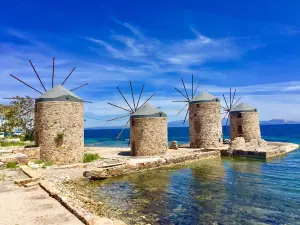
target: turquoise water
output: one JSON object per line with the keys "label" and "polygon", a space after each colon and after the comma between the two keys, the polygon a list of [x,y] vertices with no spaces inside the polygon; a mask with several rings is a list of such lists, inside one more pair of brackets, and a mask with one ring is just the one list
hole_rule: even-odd
{"label": "turquoise water", "polygon": [[[177,166],[172,168],[166,168],[154,170],[144,173],[138,173],[102,181],[93,181],[85,186],[94,192],[93,198],[104,202],[106,209],[112,216],[120,218],[129,224],[300,224],[300,149],[285,156],[266,161],[248,160],[241,160],[226,158]],[[287,126],[266,126],[261,130],[264,138],[274,141],[283,141],[300,143],[300,125]],[[176,136],[184,142],[186,137],[184,131],[173,130],[171,135]]]}

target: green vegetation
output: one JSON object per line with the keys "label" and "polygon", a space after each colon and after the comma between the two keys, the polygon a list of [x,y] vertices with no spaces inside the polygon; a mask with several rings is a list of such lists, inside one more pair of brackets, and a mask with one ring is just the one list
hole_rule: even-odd
{"label": "green vegetation", "polygon": [[11,101],[9,105],[4,105],[0,104],[0,131],[4,132],[6,137],[11,136],[10,134],[14,132],[12,131],[16,128],[20,128],[23,132],[24,130],[24,141],[28,140],[33,141],[34,137],[34,100],[27,96],[24,98],[17,96],[16,96],[14,101]]}
{"label": "green vegetation", "polygon": [[60,132],[56,134],[55,140],[57,147],[62,145],[63,143],[64,133],[62,132]]}
{"label": "green vegetation", "polygon": [[17,167],[17,162],[9,162],[6,164],[6,168],[11,169],[16,169]]}
{"label": "green vegetation", "polygon": [[23,142],[8,142],[4,141],[1,143],[1,147],[5,147],[16,146],[23,146],[26,144]]}
{"label": "green vegetation", "polygon": [[97,154],[99,153],[85,153],[84,156],[83,162],[86,163],[91,162],[97,160],[102,158]]}
{"label": "green vegetation", "polygon": [[48,161],[43,164],[42,168],[46,168],[48,166],[52,166],[54,164],[52,162]]}
{"label": "green vegetation", "polygon": [[40,159],[38,159],[33,162],[36,164],[42,164],[44,162]]}
{"label": "green vegetation", "polygon": [[4,181],[5,179],[5,174],[1,173],[0,176],[0,181]]}

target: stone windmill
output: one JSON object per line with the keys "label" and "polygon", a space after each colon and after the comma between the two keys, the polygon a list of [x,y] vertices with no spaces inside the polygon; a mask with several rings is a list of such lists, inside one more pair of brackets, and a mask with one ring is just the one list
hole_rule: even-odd
{"label": "stone windmill", "polygon": [[40,158],[44,161],[48,161],[57,164],[64,164],[80,162],[83,160],[84,150],[84,101],[73,93],[71,92],[87,85],[86,83],[74,89],[68,90],[63,86],[75,69],[75,66],[62,83],[56,86],[54,84],[55,59],[53,57],[52,66],[52,86],[51,90],[47,90],[34,66],[30,60],[29,61],[44,91],[44,93],[33,87],[15,76],[10,73],[10,76],[42,95],[35,99],[35,107],[34,111],[35,117],[35,139],[36,145],[40,147]]}
{"label": "stone windmill", "polygon": [[167,122],[167,118],[166,114],[162,112],[157,108],[147,103],[154,95],[153,93],[143,104],[139,104],[141,99],[144,88],[144,84],[142,87],[137,103],[135,101],[132,85],[132,83],[130,80],[130,88],[132,99],[133,104],[131,106],[119,88],[117,86],[117,89],[129,108],[124,108],[114,104],[108,102],[108,104],[123,110],[127,112],[127,115],[112,119],[107,121],[111,121],[123,118],[130,117],[126,123],[117,137],[118,140],[122,133],[127,126],[130,121],[130,138],[131,154],[134,156],[147,156],[164,154],[168,148]]}
{"label": "stone windmill", "polygon": [[258,113],[256,108],[252,107],[245,103],[237,104],[241,98],[234,100],[236,92],[236,88],[232,96],[231,89],[230,90],[229,100],[227,100],[223,94],[223,96],[226,106],[222,107],[224,110],[225,115],[223,119],[227,118],[225,126],[225,130],[227,128],[228,120],[230,118],[230,138],[232,141],[237,137],[244,137],[245,141],[248,142],[255,139],[260,140],[261,136]]}
{"label": "stone windmill", "polygon": [[187,105],[188,107],[183,124],[185,123],[187,115],[189,114],[189,121],[190,143],[190,148],[215,148],[219,147],[223,144],[222,139],[222,127],[220,113],[220,100],[216,97],[212,95],[205,90],[198,95],[195,95],[198,89],[199,83],[198,83],[194,91],[194,78],[192,74],[192,88],[191,99],[188,93],[185,84],[182,78],[181,79],[185,93],[184,95],[179,89],[175,88],[185,99],[181,101],[173,101],[176,102],[187,102],[184,107],[177,115],[183,111]]}

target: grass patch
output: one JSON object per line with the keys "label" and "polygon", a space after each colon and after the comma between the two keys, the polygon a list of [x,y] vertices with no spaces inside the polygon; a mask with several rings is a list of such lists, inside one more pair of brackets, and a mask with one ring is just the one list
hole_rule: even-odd
{"label": "grass patch", "polygon": [[16,146],[23,146],[26,144],[23,142],[7,142],[5,141],[1,143],[1,147],[5,147]]}
{"label": "grass patch", "polygon": [[16,169],[17,167],[17,162],[9,162],[6,164],[6,168],[11,169]]}
{"label": "grass patch", "polygon": [[44,162],[40,159],[38,159],[33,162],[36,164],[42,164]]}
{"label": "grass patch", "polygon": [[85,153],[84,156],[83,162],[86,163],[91,162],[97,160],[102,158],[97,154],[99,153]]}
{"label": "grass patch", "polygon": [[42,167],[42,168],[46,168],[48,166],[52,166],[54,164],[52,162],[48,161],[49,162],[45,162]]}

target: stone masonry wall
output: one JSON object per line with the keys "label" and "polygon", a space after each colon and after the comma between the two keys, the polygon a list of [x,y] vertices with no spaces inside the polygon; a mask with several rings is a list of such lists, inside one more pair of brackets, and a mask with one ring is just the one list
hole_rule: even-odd
{"label": "stone masonry wall", "polygon": [[37,103],[37,109],[36,116],[38,126],[39,124],[38,131],[39,137],[38,141],[40,149],[40,156],[43,161],[50,161],[56,164],[66,164],[82,162],[84,153],[84,108],[83,103],[77,102],[66,102],[58,101],[56,102],[41,102]]}
{"label": "stone masonry wall", "polygon": [[219,147],[223,144],[222,135],[222,128],[220,112],[220,102],[205,102],[198,104],[189,104],[189,112],[190,134],[190,148],[214,148]]}
{"label": "stone masonry wall", "polygon": [[[165,154],[168,149],[168,145],[167,122],[167,117],[158,117],[156,118],[137,118],[131,119],[130,123],[130,135],[131,151],[132,155],[137,156],[148,156]],[[134,120],[134,125],[132,124]]]}
{"label": "stone masonry wall", "polygon": [[38,116],[37,109],[37,104],[35,104],[35,112],[34,117],[35,115],[34,126],[34,137],[35,145],[38,146],[39,146],[39,129],[38,118],[37,120]]}
{"label": "stone masonry wall", "polygon": [[259,117],[257,112],[241,112],[241,118],[238,118],[239,113],[230,113],[230,136],[231,140],[233,140],[237,137],[239,137],[239,125],[240,126],[242,127],[242,135],[240,135],[240,136],[244,137],[245,141],[248,142],[254,139],[260,140],[261,136],[259,121]]}

